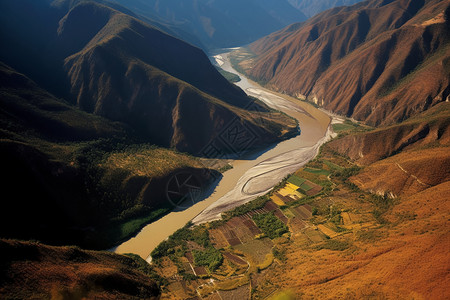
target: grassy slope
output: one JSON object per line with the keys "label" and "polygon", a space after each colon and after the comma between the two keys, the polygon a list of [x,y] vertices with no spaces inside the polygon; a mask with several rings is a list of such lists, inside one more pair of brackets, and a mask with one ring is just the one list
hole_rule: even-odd
{"label": "grassy slope", "polygon": [[160,293],[156,280],[158,279],[148,265],[139,258],[120,255],[104,252],[86,251],[76,247],[53,247],[31,242],[23,242],[12,240],[0,240],[0,247],[2,254],[0,261],[1,270],[0,275],[0,298],[5,299],[72,299],[91,298],[114,299],[157,299]]}

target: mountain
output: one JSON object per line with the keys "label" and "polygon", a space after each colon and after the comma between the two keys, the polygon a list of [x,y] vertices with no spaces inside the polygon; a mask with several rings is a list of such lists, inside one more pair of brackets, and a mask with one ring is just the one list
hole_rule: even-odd
{"label": "mountain", "polygon": [[363,0],[287,0],[290,4],[299,10],[306,16],[310,18],[321,12],[334,7],[345,6],[349,6],[361,1]]}
{"label": "mountain", "polygon": [[[190,44],[200,48],[206,51],[207,49],[196,36],[184,30],[182,26],[178,26],[174,24],[168,23],[151,18],[146,17],[142,15],[138,14],[114,1],[115,0],[90,0],[92,1],[101,4],[105,5],[116,10],[125,14],[141,20],[150,25],[157,28],[162,31],[168,34],[184,41]],[[58,7],[67,11],[72,7],[86,0],[74,0],[70,1],[66,0],[53,0],[52,5]]]}
{"label": "mountain", "polygon": [[449,2],[445,1],[430,0],[422,1],[391,0],[387,1],[373,0],[359,3],[353,6],[336,8],[324,12],[304,23],[295,24],[261,39],[249,46],[255,55],[247,71],[251,77],[264,83],[269,87],[302,98],[306,98],[327,109],[359,120],[363,120],[372,125],[388,124],[404,120],[448,99],[450,93]]}
{"label": "mountain", "polygon": [[[162,298],[193,297],[199,294],[203,298],[217,294],[223,299],[295,299],[301,298],[312,299],[448,299],[448,270],[450,235],[448,230],[450,205],[448,199],[450,184],[450,103],[443,102],[416,116],[394,125],[375,128],[348,120],[330,125],[339,135],[321,147],[319,155],[265,195],[251,202],[222,214],[222,219],[208,224],[182,228],[158,246],[152,253],[154,266],[167,280],[162,293]],[[215,278],[215,285],[205,289],[195,289],[210,276]],[[179,275],[192,271],[191,276],[174,279],[175,269]],[[178,256],[172,254],[179,248],[186,249]]]}
{"label": "mountain", "polygon": [[219,175],[217,171],[209,170],[196,158],[170,150],[149,145],[140,139],[128,125],[84,112],[44,90],[33,81],[4,64],[0,64],[0,159],[3,171],[7,174],[1,185],[6,195],[0,205],[0,236],[9,238],[36,239],[53,244],[76,244],[91,248],[106,248],[134,234],[143,225],[171,210],[166,198],[165,184],[175,173],[188,172],[194,176],[201,187],[205,187]]}
{"label": "mountain", "polygon": [[219,157],[263,146],[297,133],[297,124],[289,118],[246,96],[244,92],[223,78],[200,49],[173,37],[129,15],[98,2],[82,1],[40,1],[21,0],[0,2],[0,16],[1,30],[0,69],[1,118],[0,145],[2,166],[8,176],[4,181],[4,189],[9,198],[1,203],[0,236],[9,238],[36,239],[55,244],[76,244],[91,248],[107,248],[133,235],[145,224],[168,212],[173,207],[168,203],[165,189],[167,181],[179,172],[188,172],[195,177],[199,186],[205,187],[220,175],[217,171],[210,170],[198,158],[166,148],[173,148],[200,156]]}
{"label": "mountain", "polygon": [[249,43],[261,37],[292,23],[306,20],[305,16],[289,4],[287,0],[265,0],[261,1],[249,0],[234,0],[230,1],[220,0],[189,0],[185,1],[169,0],[164,1],[156,0],[116,0],[117,2],[142,16],[181,28],[195,36],[209,49],[238,46]]}
{"label": "mountain", "polygon": [[0,298],[5,299],[136,299],[159,299],[161,293],[156,281],[158,277],[146,262],[135,256],[116,255],[111,253],[81,250],[77,247],[53,247],[34,242],[24,242],[12,240],[0,240],[0,247],[2,254],[0,261]]}
{"label": "mountain", "polygon": [[[295,132],[295,123],[278,113],[270,112],[266,106],[247,97],[244,92],[223,78],[200,49],[171,36],[144,22],[97,2],[58,1],[53,3],[23,0],[2,3],[1,21],[3,28],[12,28],[2,32],[1,39],[5,46],[0,51],[0,59],[12,67],[25,74],[51,93],[67,99],[82,110],[130,125],[140,136],[155,144],[197,154],[233,122],[239,122],[245,129],[242,135],[252,141],[252,148],[267,144]],[[292,128],[286,133],[281,131],[285,124]],[[218,145],[222,150],[228,145]],[[28,11],[35,11],[33,15],[28,15]],[[23,47],[24,42],[30,45]]]}
{"label": "mountain", "polygon": [[422,113],[401,123],[376,129],[368,132],[345,136],[338,140],[330,142],[329,147],[335,151],[344,155],[360,165],[367,166],[362,172],[355,177],[354,182],[362,188],[381,195],[389,194],[397,196],[411,196],[430,188],[446,182],[450,180],[450,153],[448,148],[450,144],[450,103],[442,102]]}

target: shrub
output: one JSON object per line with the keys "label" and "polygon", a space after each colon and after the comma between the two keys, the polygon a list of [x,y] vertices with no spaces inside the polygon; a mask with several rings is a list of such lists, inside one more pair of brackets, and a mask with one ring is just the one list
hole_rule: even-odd
{"label": "shrub", "polygon": [[275,247],[272,249],[272,253],[274,257],[283,262],[287,261],[286,252],[285,248],[280,247]]}
{"label": "shrub", "polygon": [[252,217],[257,226],[262,230],[265,235],[272,239],[282,236],[284,233],[288,232],[288,229],[286,225],[282,222],[271,212],[270,213],[264,214],[255,215]]}
{"label": "shrub", "polygon": [[203,251],[198,250],[194,250],[193,252],[194,260],[195,265],[200,266],[206,266],[211,271],[215,271],[221,265],[223,261],[223,257],[221,253],[213,247],[209,247]]}

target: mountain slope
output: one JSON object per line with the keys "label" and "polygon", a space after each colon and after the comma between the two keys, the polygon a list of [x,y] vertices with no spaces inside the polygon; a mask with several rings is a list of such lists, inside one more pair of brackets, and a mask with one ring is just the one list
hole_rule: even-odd
{"label": "mountain slope", "polygon": [[405,121],[399,124],[383,127],[364,133],[345,136],[337,141],[330,142],[329,146],[333,149],[347,156],[354,161],[362,165],[368,165],[385,158],[410,149],[436,147],[450,145],[450,105],[447,101],[438,104],[427,111]]}
{"label": "mountain slope", "polygon": [[171,207],[166,198],[165,184],[175,174],[182,171],[191,173],[201,186],[206,186],[218,173],[205,168],[198,159],[170,150],[144,144],[129,126],[81,111],[37,86],[33,81],[5,65],[0,63],[0,158],[3,172],[7,174],[2,183],[4,194],[0,212],[0,237],[35,239],[58,244],[77,244],[92,248],[107,248],[135,233],[142,225],[167,212]]}
{"label": "mountain slope", "polygon": [[334,7],[343,6],[348,6],[357,3],[363,0],[289,0],[290,4],[295,7],[299,10],[309,18],[321,12]]}
{"label": "mountain slope", "polygon": [[257,55],[247,73],[255,79],[265,82],[271,88],[300,97],[305,97],[330,110],[365,121],[372,125],[387,124],[404,120],[440,102],[446,100],[450,91],[450,59],[449,2],[433,0],[423,1],[408,1],[404,0],[388,1],[371,0],[359,3],[350,7],[335,8],[320,14],[303,24],[295,24],[260,40],[252,44],[249,48]]}
{"label": "mountain slope", "polygon": [[[169,298],[195,296],[198,292],[203,297],[216,293],[222,298],[261,299],[277,295],[281,298],[294,299],[300,295],[309,299],[412,299],[448,299],[449,269],[449,218],[450,205],[448,198],[450,183],[450,103],[444,102],[415,117],[395,125],[374,129],[348,121],[344,124],[332,124],[341,134],[322,147],[317,157],[295,173],[287,182],[282,182],[272,191],[263,197],[226,213],[221,221],[182,229],[161,244],[152,254],[160,273],[169,281],[163,292],[163,297]],[[209,273],[216,278],[215,285],[206,290],[195,288],[203,283],[199,267],[205,262],[196,259],[197,249],[208,244],[224,257],[216,270],[209,269]],[[181,275],[192,267],[199,277],[185,281],[183,285],[172,279],[176,269]],[[276,223],[288,225],[289,232],[270,240],[268,234],[280,230]],[[186,248],[185,257],[178,258],[171,254],[179,247]],[[273,220],[262,225],[257,219],[272,214]],[[294,197],[293,190],[306,195],[299,199]],[[307,182],[305,188],[293,189],[292,184],[302,185]],[[322,189],[307,193],[318,184]],[[213,255],[204,255],[212,261]]]}
{"label": "mountain slope", "polygon": [[400,196],[412,196],[429,188],[450,180],[450,154],[449,150],[450,144],[450,103],[444,102],[415,117],[398,124],[377,129],[369,132],[349,135],[329,143],[328,146],[335,151],[347,157],[360,165],[368,166],[360,173],[351,180],[362,189],[383,195]]}
{"label": "mountain slope", "polygon": [[[287,136],[295,131],[294,122],[277,113],[269,112],[268,108],[248,98],[245,93],[222,77],[212,65],[206,55],[199,49],[170,36],[147,24],[104,5],[93,2],[81,2],[73,6],[37,4],[27,0],[23,0],[12,3],[3,3],[2,25],[12,27],[11,31],[1,33],[6,46],[0,52],[0,57],[8,64],[27,74],[49,91],[69,99],[83,110],[131,125],[143,137],[155,144],[197,154],[230,124],[236,120],[247,129],[242,135],[254,142],[251,146],[256,147],[272,142],[287,134],[282,129],[286,124],[289,128]],[[43,27],[36,31],[36,41],[30,41],[36,48],[35,52],[22,49],[21,43],[27,39],[31,29]],[[28,18],[23,6],[36,10],[36,14]],[[42,16],[46,16],[48,22],[39,23]]]}
{"label": "mountain slope", "polygon": [[301,12],[295,9],[285,0],[270,0],[258,1],[250,0],[228,1],[220,0],[180,1],[172,0],[166,1],[152,0],[148,1],[136,0],[116,0],[117,2],[143,16],[180,27],[198,37],[204,45],[211,49],[243,45],[292,23],[307,19]]}
{"label": "mountain slope", "polygon": [[4,299],[99,299],[159,299],[160,291],[150,267],[143,261],[138,258],[108,253],[82,250],[76,247],[53,247],[31,242],[22,242],[11,240],[0,240],[0,249],[2,253],[0,260],[0,296]]}
{"label": "mountain slope", "polygon": [[[169,23],[162,21],[158,21],[154,18],[145,17],[145,16],[138,14],[114,1],[106,0],[90,0],[97,3],[102,4],[114,9],[127,15],[131,16],[144,22],[168,34],[184,41],[202,49],[206,51],[207,49],[197,37],[190,33],[186,31],[181,27],[174,24]],[[67,12],[73,7],[86,0],[74,0],[70,1],[66,0],[53,0],[52,5]]]}

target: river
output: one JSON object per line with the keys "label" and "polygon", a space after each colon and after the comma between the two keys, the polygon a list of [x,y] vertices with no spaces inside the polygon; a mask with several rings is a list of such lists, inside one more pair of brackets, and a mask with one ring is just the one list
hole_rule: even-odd
{"label": "river", "polygon": [[220,218],[220,213],[240,205],[266,193],[287,175],[293,172],[316,156],[321,145],[331,138],[332,134],[329,116],[323,111],[319,110],[304,102],[265,89],[236,72],[230,64],[227,53],[214,56],[223,69],[239,75],[241,79],[237,84],[248,94],[258,98],[275,109],[282,111],[298,120],[301,131],[301,135],[282,142],[257,156],[250,159],[235,160],[231,162],[233,168],[225,172],[222,178],[211,194],[205,199],[196,203],[187,209],[173,211],[160,219],[146,226],[134,237],[112,250],[117,253],[134,253],[151,262],[150,252],[161,242],[191,220],[196,224],[202,223]]}

